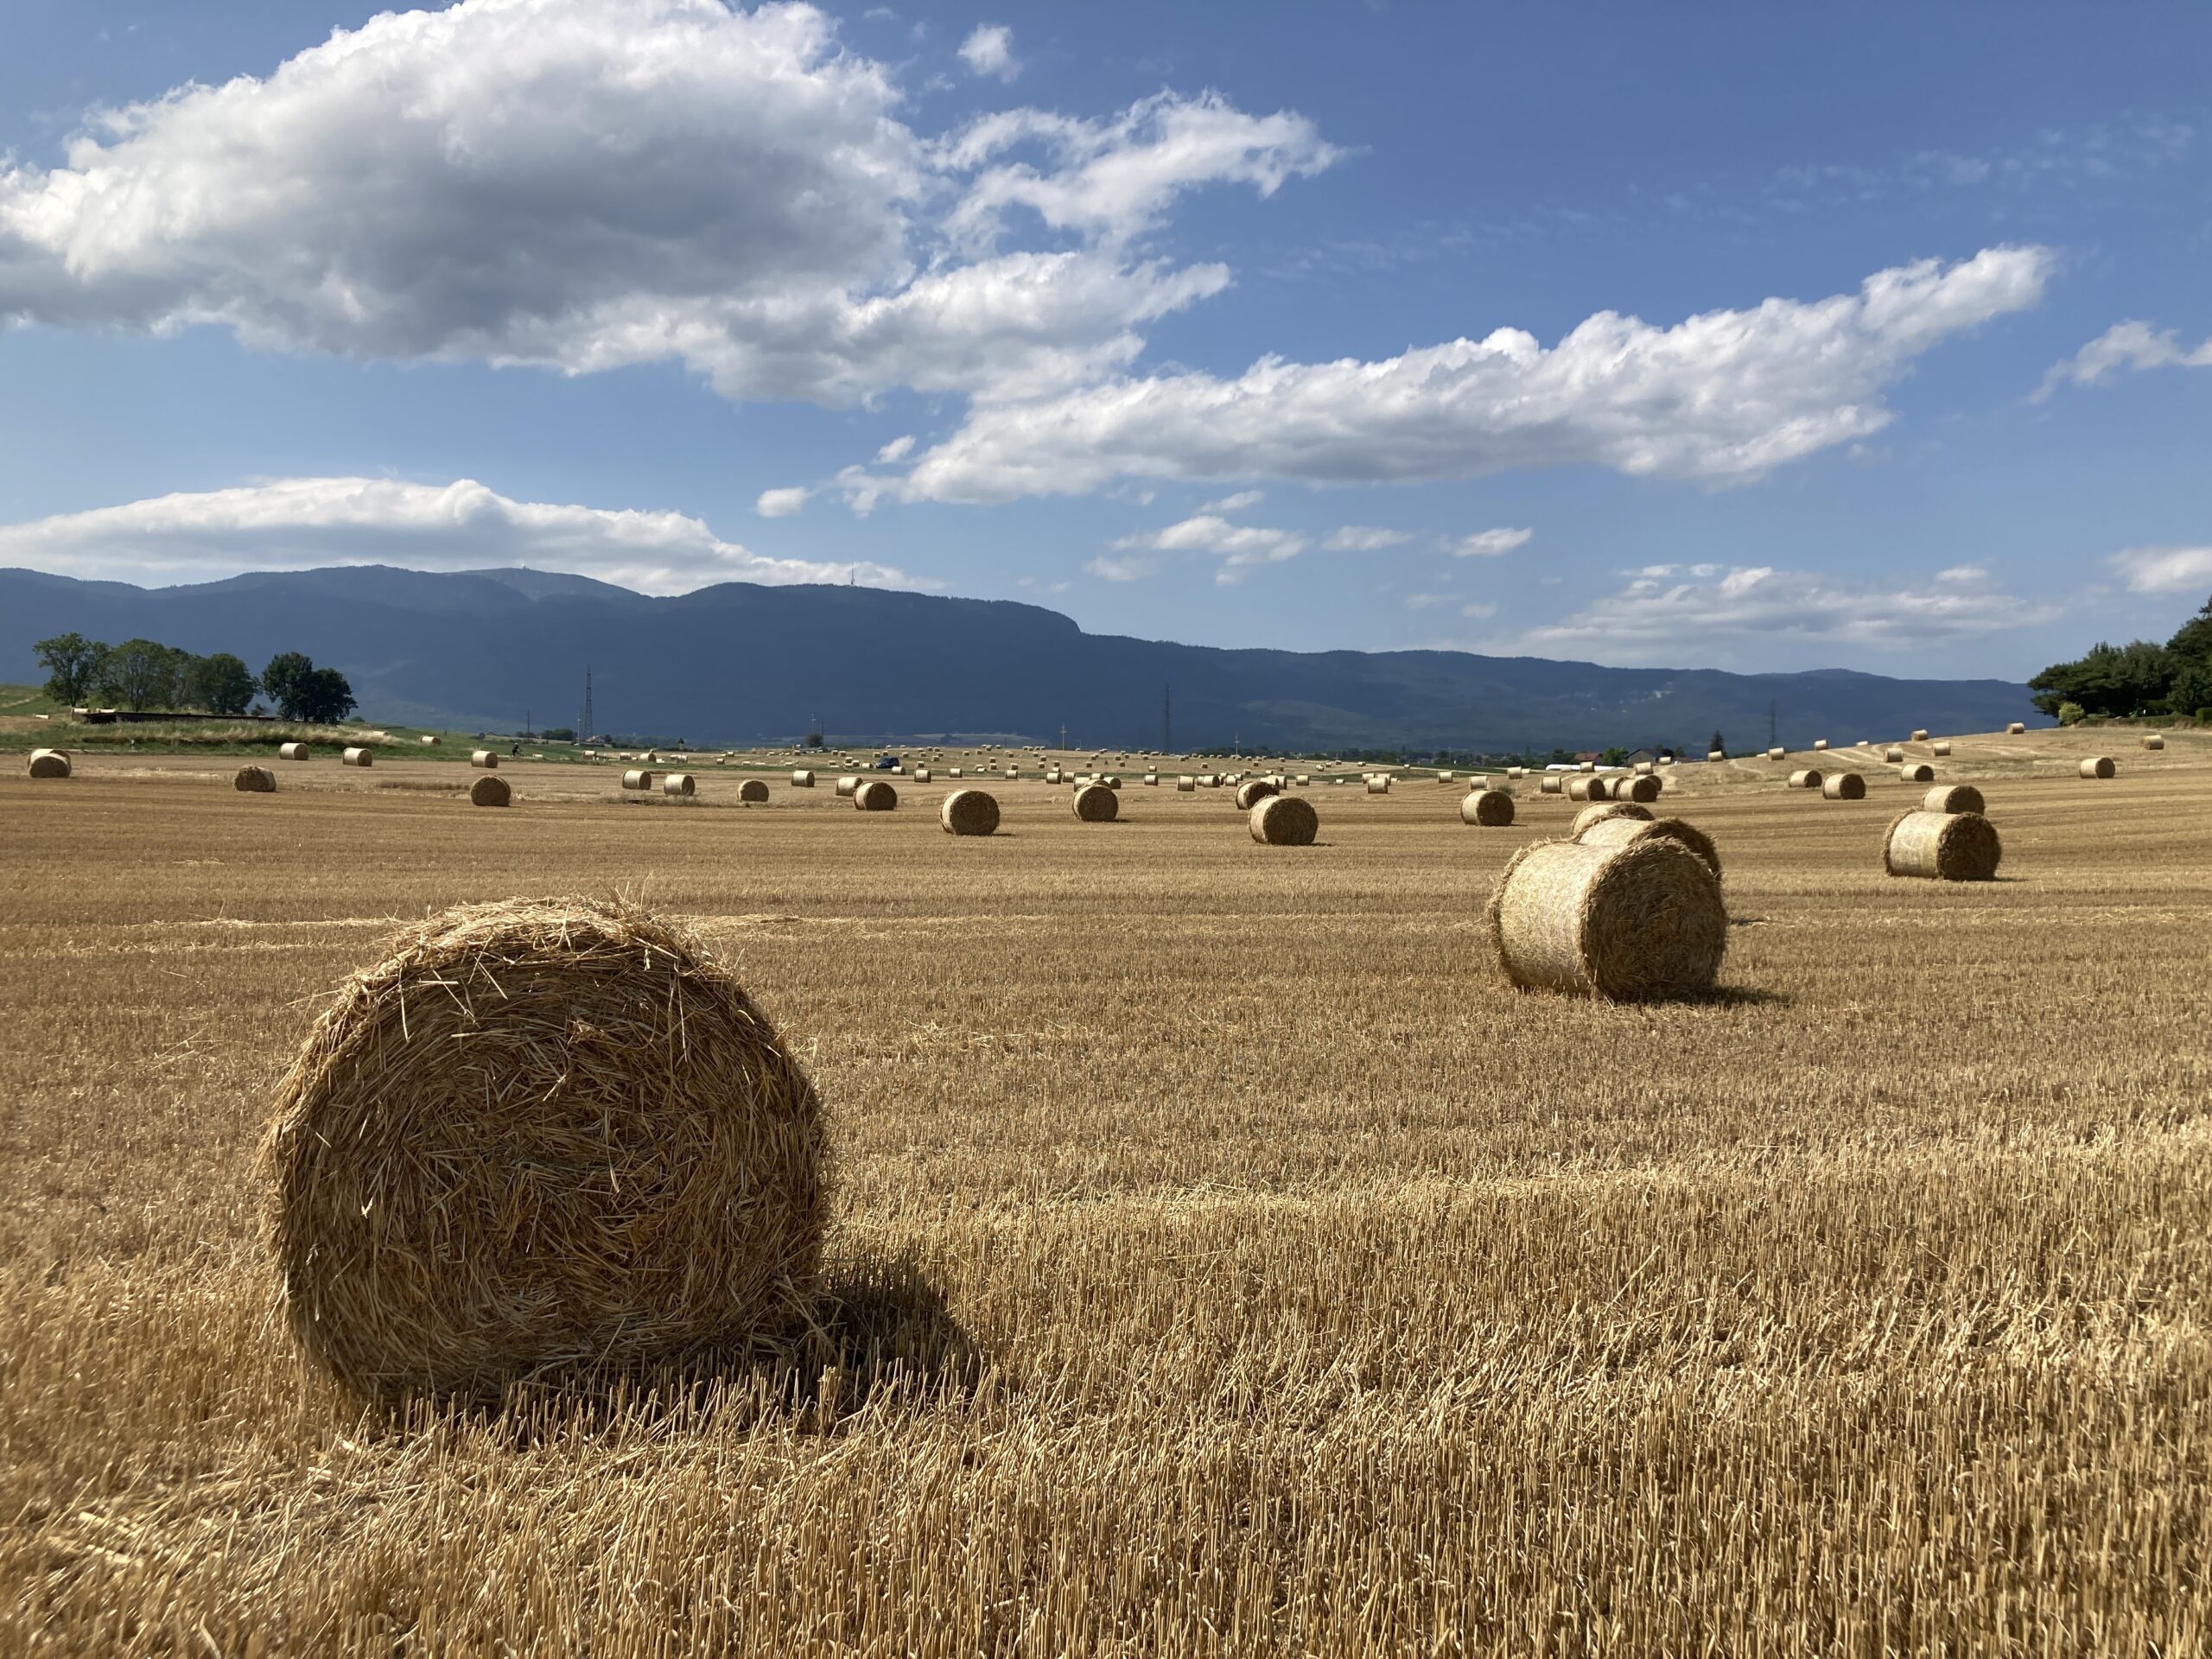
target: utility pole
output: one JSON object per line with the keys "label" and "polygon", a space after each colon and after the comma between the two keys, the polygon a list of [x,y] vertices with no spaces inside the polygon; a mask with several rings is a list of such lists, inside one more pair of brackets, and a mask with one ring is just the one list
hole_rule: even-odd
{"label": "utility pole", "polygon": [[582,708],[575,741],[580,745],[588,741],[593,734],[594,712],[591,667],[587,664],[584,678],[584,690]]}
{"label": "utility pole", "polygon": [[1065,753],[1067,747],[1067,729],[1064,721],[1059,727],[1060,735],[1059,747]]}
{"label": "utility pole", "polygon": [[1770,748],[1778,747],[1777,709],[1777,703],[1775,700],[1770,699]]}

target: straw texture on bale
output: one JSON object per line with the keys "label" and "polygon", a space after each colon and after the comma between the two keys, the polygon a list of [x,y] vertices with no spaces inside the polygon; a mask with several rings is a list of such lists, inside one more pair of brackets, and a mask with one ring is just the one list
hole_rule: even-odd
{"label": "straw texture on bale", "polygon": [[1824,798],[1834,800],[1862,800],[1866,794],[1866,783],[1863,775],[1855,772],[1840,772],[1827,775],[1823,780],[1821,790]]}
{"label": "straw texture on bale", "polygon": [[621,788],[627,791],[648,791],[653,787],[654,775],[652,772],[641,769],[627,769],[622,773]]}
{"label": "straw texture on bale", "polygon": [[1917,784],[1932,783],[1935,779],[1935,771],[1932,766],[1923,762],[1906,765],[1900,769],[1900,779],[1906,783]]}
{"label": "straw texture on bale", "polygon": [[1815,769],[1801,769],[1791,772],[1789,782],[1790,787],[1816,790],[1821,787],[1824,782],[1823,773]]}
{"label": "straw texture on bale", "polygon": [[866,812],[889,811],[896,809],[898,796],[894,786],[884,779],[877,779],[861,782],[853,792],[852,798],[856,810]]}
{"label": "straw texture on bale", "polygon": [[1936,757],[1947,758],[1951,755],[1953,746],[1948,741],[1937,741],[1931,745],[1931,752]]}
{"label": "straw texture on bale", "polygon": [[1600,802],[1611,798],[1605,780],[1600,778],[1577,774],[1568,779],[1567,791],[1570,800]]}
{"label": "straw texture on bale", "polygon": [[1621,1001],[1692,995],[1711,988],[1725,953],[1728,922],[1719,882],[1704,861],[1678,842],[1649,833],[1651,827],[1618,818],[1592,833],[1616,825],[1643,832],[1623,846],[1568,841],[1539,842],[1517,853],[1497,880],[1486,915],[1500,965],[1516,985],[1586,994]]}
{"label": "straw texture on bale", "polygon": [[1985,813],[1986,802],[1980,790],[1969,785],[1938,785],[1928,791],[1922,804],[1922,810],[1938,813]]}
{"label": "straw texture on bale", "polygon": [[368,768],[372,763],[373,753],[365,747],[348,747],[344,749],[341,754],[341,766]]}
{"label": "straw texture on bale", "polygon": [[2001,858],[2001,844],[1994,826],[1978,812],[1946,813],[1916,810],[1899,816],[1889,827],[1883,842],[1883,868],[1891,876],[1961,880],[1993,880]]}
{"label": "straw texture on bale", "polygon": [[296,741],[284,743],[279,746],[279,758],[287,760],[304,760],[309,758],[310,752],[308,744]]}
{"label": "straw texture on bale", "polygon": [[687,798],[696,794],[696,779],[692,774],[686,772],[670,772],[664,777],[661,786],[663,793],[669,798]]}
{"label": "straw texture on bale", "polygon": [[1618,817],[1649,823],[1654,817],[1646,806],[1618,800],[1585,806],[1576,816],[1570,833],[1577,837],[1594,824]]}
{"label": "straw texture on bale", "polygon": [[770,789],[766,780],[755,778],[746,779],[741,783],[739,793],[741,801],[748,804],[765,804],[770,798]]}
{"label": "straw texture on bale", "polygon": [[1368,779],[1366,787],[1367,792],[1372,794],[1388,794],[1390,785],[1390,780],[1387,778],[1375,777]]}
{"label": "straw texture on bale", "polygon": [[1891,746],[1885,749],[1883,757],[1885,763],[1895,764],[1904,762],[1905,755],[1903,747],[1898,746]]}
{"label": "straw texture on bale", "polygon": [[485,770],[497,769],[499,759],[495,752],[486,749],[472,750],[469,764],[474,767]]}
{"label": "straw texture on bale", "polygon": [[2141,747],[2147,751],[2162,751],[2165,746],[2163,735],[2157,734],[2145,734],[2141,741]]}
{"label": "straw texture on bale", "polygon": [[1647,804],[1660,798],[1663,787],[1657,775],[1644,775],[1618,780],[1611,791],[1611,798],[1617,800],[1624,799]]}
{"label": "straw texture on bale", "polygon": [[41,750],[32,753],[29,764],[29,775],[35,779],[66,779],[71,776],[72,763],[67,755],[50,750]]}
{"label": "straw texture on bale", "polygon": [[813,771],[806,769],[793,770],[791,780],[792,786],[798,788],[812,788],[816,786],[816,775]]}
{"label": "straw texture on bale", "polygon": [[989,836],[996,831],[1001,817],[999,804],[992,795],[979,790],[963,789],[948,795],[940,806],[940,825],[950,834],[963,836]]}
{"label": "straw texture on bale", "polygon": [[234,776],[234,790],[242,792],[275,792],[277,787],[275,774],[265,767],[249,766],[240,767]]}
{"label": "straw texture on bale", "polygon": [[819,1112],[812,1086],[744,990],[690,936],[621,904],[569,899],[462,906],[403,933],[387,959],[347,981],[315,1026],[281,1086],[258,1164],[288,1324],[310,1357],[358,1394],[391,1400],[416,1394],[495,1400],[505,1383],[580,1370],[616,1373],[690,1351],[721,1351],[802,1324],[810,1306],[821,1236]]}
{"label": "straw texture on bale", "polygon": [[1516,809],[1513,797],[1503,791],[1488,788],[1469,792],[1460,803],[1459,813],[1464,823],[1485,827],[1504,827],[1514,823]]}
{"label": "straw texture on bale", "polygon": [[2009,722],[2006,728],[2006,733],[2012,735],[2024,734],[2026,729],[2024,722],[2018,721]]}
{"label": "straw texture on bale", "polygon": [[1558,794],[1564,792],[1565,781],[1560,774],[1548,773],[1541,778],[1539,784],[1540,793]]}
{"label": "straw texture on bale", "polygon": [[1654,838],[1674,841],[1694,853],[1718,880],[1723,873],[1717,849],[1710,837],[1687,821],[1678,818],[1641,820],[1618,816],[1599,821],[1576,834],[1573,839],[1589,845],[1610,847],[1624,846]]}
{"label": "straw texture on bale", "polygon": [[1196,780],[1191,777],[1179,777],[1176,785],[1177,792],[1195,792],[1197,786]]}
{"label": "straw texture on bale", "polygon": [[2108,779],[2116,776],[2116,764],[2111,758],[2101,756],[2082,760],[2078,770],[2080,777],[2086,779]]}
{"label": "straw texture on bale", "polygon": [[1312,846],[1318,833],[1318,812],[1305,798],[1277,794],[1264,798],[1251,808],[1247,819],[1253,841],[1272,846]]}
{"label": "straw texture on bale", "polygon": [[836,791],[838,796],[848,798],[852,797],[860,786],[861,779],[855,775],[842,775],[836,779]]}
{"label": "straw texture on bale", "polygon": [[1248,811],[1262,799],[1281,792],[1277,785],[1266,779],[1254,779],[1239,785],[1235,793],[1235,804],[1239,810]]}
{"label": "straw texture on bale", "polygon": [[917,783],[929,783],[934,779],[931,768],[925,766],[918,766],[912,774]]}
{"label": "straw texture on bale", "polygon": [[511,804],[512,792],[509,784],[503,779],[487,775],[474,780],[469,791],[471,804],[480,807],[504,808]]}
{"label": "straw texture on bale", "polygon": [[1077,789],[1072,796],[1072,810],[1078,819],[1086,823],[1113,822],[1118,816],[1118,797],[1115,791],[1100,784],[1090,784]]}

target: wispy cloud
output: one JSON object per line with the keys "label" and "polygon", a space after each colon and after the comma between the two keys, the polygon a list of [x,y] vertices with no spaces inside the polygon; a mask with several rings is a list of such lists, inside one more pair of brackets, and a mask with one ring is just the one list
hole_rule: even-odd
{"label": "wispy cloud", "polygon": [[2170,366],[2212,367],[2212,339],[2193,347],[2182,346],[2174,329],[2157,330],[2145,322],[2131,320],[2120,322],[2049,370],[2031,400],[2042,402],[2060,385],[2095,385],[2120,374]]}
{"label": "wispy cloud", "polygon": [[2202,591],[2212,587],[2212,544],[2131,548],[2109,556],[2108,563],[2122,575],[2130,590],[2142,594]]}
{"label": "wispy cloud", "polygon": [[1411,532],[1385,528],[1348,524],[1341,526],[1331,533],[1322,543],[1325,550],[1332,551],[1377,551],[1404,544],[1414,538]]}
{"label": "wispy cloud", "polygon": [[979,25],[969,35],[958,50],[958,55],[972,73],[1010,82],[1019,75],[1021,67],[1013,54],[1011,29],[1002,25]]}
{"label": "wispy cloud", "polygon": [[1533,539],[1534,531],[1529,528],[1505,528],[1500,527],[1446,539],[1442,544],[1443,550],[1460,557],[1496,557],[1517,550]]}
{"label": "wispy cloud", "polygon": [[1302,534],[1276,528],[1236,524],[1215,514],[1201,513],[1159,530],[1120,538],[1112,544],[1116,551],[1192,552],[1213,555],[1222,561],[1215,579],[1219,585],[1231,585],[1240,581],[1254,568],[1293,559],[1310,544]]}
{"label": "wispy cloud", "polygon": [[812,492],[804,486],[767,489],[761,492],[756,501],[755,511],[759,517],[772,518],[790,517],[799,513]]}

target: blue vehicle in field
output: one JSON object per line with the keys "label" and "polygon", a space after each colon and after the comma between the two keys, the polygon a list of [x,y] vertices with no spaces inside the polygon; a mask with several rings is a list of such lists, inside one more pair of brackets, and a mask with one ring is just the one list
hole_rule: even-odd
{"label": "blue vehicle in field", "polygon": [[880,771],[892,771],[899,767],[902,763],[899,756],[890,753],[880,753],[874,763],[874,769]]}

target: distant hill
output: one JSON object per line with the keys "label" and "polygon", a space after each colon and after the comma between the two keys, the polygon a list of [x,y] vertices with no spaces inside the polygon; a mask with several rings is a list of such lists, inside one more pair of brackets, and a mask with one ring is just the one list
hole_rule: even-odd
{"label": "distant hill", "polygon": [[678,734],[698,744],[793,740],[817,716],[826,732],[849,740],[963,734],[1018,734],[1127,747],[1158,745],[1163,688],[1173,685],[1174,745],[1186,750],[1242,742],[1299,748],[1384,747],[1540,750],[1663,742],[1700,750],[1716,728],[1738,749],[1764,743],[1771,702],[1785,745],[1895,735],[1912,728],[1981,732],[2036,716],[2024,687],[1997,681],[1908,681],[1843,671],[1744,676],[1703,669],[1637,669],[1445,652],[1320,652],[1212,648],[1085,633],[1065,615],[1028,605],[835,586],[718,585],[676,598],[652,598],[588,578],[518,569],[430,574],[378,566],[251,574],[218,582],[154,589],[0,569],[0,680],[38,680],[32,642],[70,629],[113,643],[140,635],[197,652],[233,651],[256,668],[278,650],[300,650],[346,674],[369,717],[474,730],[571,722],[588,664],[601,728]]}

